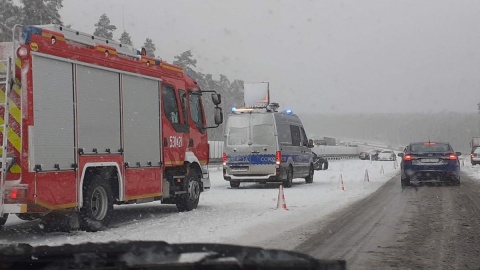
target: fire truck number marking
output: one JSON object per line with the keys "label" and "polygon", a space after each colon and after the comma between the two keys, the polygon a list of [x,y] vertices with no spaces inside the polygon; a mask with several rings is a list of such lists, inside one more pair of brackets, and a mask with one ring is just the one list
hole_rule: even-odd
{"label": "fire truck number marking", "polygon": [[170,136],[170,147],[182,147],[182,137]]}

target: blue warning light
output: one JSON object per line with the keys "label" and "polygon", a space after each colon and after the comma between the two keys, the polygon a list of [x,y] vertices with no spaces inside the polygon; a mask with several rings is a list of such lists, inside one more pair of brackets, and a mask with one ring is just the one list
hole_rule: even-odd
{"label": "blue warning light", "polygon": [[284,113],[288,114],[292,114],[294,112],[290,109],[288,109],[284,111],[286,112]]}

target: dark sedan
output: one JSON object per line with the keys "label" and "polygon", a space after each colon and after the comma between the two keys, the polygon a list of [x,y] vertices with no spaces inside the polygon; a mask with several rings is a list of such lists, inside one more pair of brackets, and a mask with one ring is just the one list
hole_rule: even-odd
{"label": "dark sedan", "polygon": [[419,182],[436,181],[447,182],[456,185],[460,185],[460,165],[458,157],[462,154],[459,152],[455,152],[449,143],[443,142],[418,142],[414,143],[411,143],[406,149],[405,153],[399,153],[398,156],[402,157],[401,166],[401,184],[402,188],[410,185],[411,181]]}

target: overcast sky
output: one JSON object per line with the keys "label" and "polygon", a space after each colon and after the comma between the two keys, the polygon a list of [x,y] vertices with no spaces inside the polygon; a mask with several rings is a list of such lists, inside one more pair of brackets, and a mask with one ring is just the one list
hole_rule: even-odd
{"label": "overcast sky", "polygon": [[204,73],[225,74],[230,79],[241,79],[247,82],[270,81],[271,101],[278,101],[283,108],[289,107],[298,112],[330,112],[341,113],[364,112],[434,112],[447,111],[476,112],[480,97],[480,0],[353,0],[349,1],[333,0],[326,1],[280,0],[201,0],[101,0],[64,0],[61,14],[65,24],[71,24],[72,28],[93,34],[95,24],[102,13],[106,13],[117,28],[114,38],[118,39],[124,28],[131,34],[135,46],[141,47],[147,37],[152,38],[157,48],[156,54],[171,63],[173,56],[190,49],[198,61],[197,68]]}

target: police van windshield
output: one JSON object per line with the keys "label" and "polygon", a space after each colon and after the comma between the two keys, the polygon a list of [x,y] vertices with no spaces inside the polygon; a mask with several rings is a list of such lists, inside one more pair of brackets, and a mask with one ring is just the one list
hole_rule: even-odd
{"label": "police van windshield", "polygon": [[250,144],[255,145],[268,145],[266,146],[274,145],[275,141],[273,123],[273,115],[269,114],[241,114],[237,115],[231,115],[228,120],[227,129],[227,145],[246,145]]}
{"label": "police van windshield", "polygon": [[252,131],[252,143],[255,145],[274,145],[275,140],[273,134],[274,136],[273,125],[271,124],[264,124],[262,125],[254,125]]}
{"label": "police van windshield", "polygon": [[249,140],[249,124],[250,122],[248,114],[242,114],[238,115],[230,115],[227,124],[227,145],[247,145]]}

